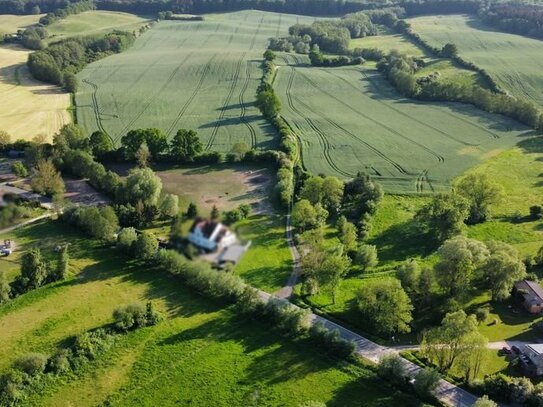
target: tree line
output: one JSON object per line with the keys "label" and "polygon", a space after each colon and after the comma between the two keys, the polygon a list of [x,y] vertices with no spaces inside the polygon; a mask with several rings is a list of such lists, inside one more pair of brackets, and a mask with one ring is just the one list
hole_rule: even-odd
{"label": "tree line", "polygon": [[83,0],[75,2],[68,3],[63,7],[58,8],[52,12],[47,13],[46,15],[40,18],[39,23],[42,25],[49,25],[61,19],[63,19],[71,15],[77,14],[81,13],[85,11],[95,10],[97,5],[91,0]]}
{"label": "tree line", "polygon": [[136,36],[132,33],[118,31],[114,31],[101,37],[91,37],[67,39],[50,45],[45,49],[30,54],[27,64],[31,73],[36,79],[61,86],[69,92],[76,92],[78,84],[75,74],[84,68],[87,64],[112,54],[121,52],[133,44]]}
{"label": "tree line", "polygon": [[531,4],[519,2],[509,2],[492,4],[481,8],[478,12],[479,17],[487,24],[501,31],[543,39],[543,6],[540,4]]}

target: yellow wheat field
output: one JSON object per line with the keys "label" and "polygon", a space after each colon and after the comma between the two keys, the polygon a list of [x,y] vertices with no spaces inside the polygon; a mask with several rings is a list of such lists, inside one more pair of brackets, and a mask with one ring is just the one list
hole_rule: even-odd
{"label": "yellow wheat field", "polygon": [[0,130],[4,130],[11,134],[13,140],[20,139],[29,140],[39,134],[47,135],[47,140],[51,140],[54,133],[63,125],[70,122],[71,118],[67,110],[70,104],[69,94],[60,91],[57,87],[34,80],[31,76],[25,64],[30,51],[14,46],[2,46],[0,50]]}

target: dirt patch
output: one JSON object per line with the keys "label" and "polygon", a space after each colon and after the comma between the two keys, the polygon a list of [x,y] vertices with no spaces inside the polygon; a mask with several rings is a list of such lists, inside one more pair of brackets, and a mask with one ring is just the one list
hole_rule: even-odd
{"label": "dirt patch", "polygon": [[66,191],[64,198],[75,204],[94,206],[98,205],[107,204],[111,202],[109,198],[97,191],[84,180],[64,179]]}

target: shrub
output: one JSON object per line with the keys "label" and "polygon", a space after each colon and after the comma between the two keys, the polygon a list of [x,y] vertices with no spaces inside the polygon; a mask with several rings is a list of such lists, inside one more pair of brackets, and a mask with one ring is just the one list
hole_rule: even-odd
{"label": "shrub", "polygon": [[124,252],[129,254],[133,252],[135,242],[136,242],[138,238],[135,228],[129,227],[127,228],[123,228],[117,237],[117,247]]}
{"label": "shrub", "polygon": [[386,378],[390,380],[399,384],[403,383],[407,376],[406,366],[405,366],[404,362],[400,356],[396,354],[389,354],[384,356],[379,360],[378,367],[378,372],[381,377]]}
{"label": "shrub", "polygon": [[144,260],[148,260],[154,257],[158,249],[158,241],[151,233],[147,232],[143,232],[138,236],[136,241],[134,244],[134,249],[137,257]]}
{"label": "shrub", "polygon": [[23,178],[28,176],[28,171],[24,164],[20,161],[17,161],[13,163],[11,167],[11,171],[19,177],[23,177]]}
{"label": "shrub", "polygon": [[60,349],[49,359],[47,367],[48,370],[54,373],[60,373],[65,372],[70,370],[70,358],[73,354],[67,349]]}
{"label": "shrub", "polygon": [[134,329],[157,324],[162,318],[160,314],[156,311],[154,309],[151,302],[148,302],[146,308],[141,304],[136,303],[127,305],[120,306],[113,312],[114,324],[117,330],[126,331]]}
{"label": "shrub", "polygon": [[543,207],[540,205],[534,205],[530,207],[530,217],[535,220],[540,219],[543,217]]}
{"label": "shrub", "polygon": [[475,313],[476,318],[479,323],[481,323],[485,322],[489,315],[489,309],[487,308],[478,308]]}
{"label": "shrub", "polygon": [[28,374],[28,375],[33,376],[44,372],[47,362],[47,356],[39,353],[29,353],[17,359],[14,365],[16,369]]}
{"label": "shrub", "polygon": [[440,378],[438,370],[426,368],[419,371],[415,376],[414,388],[417,394],[421,397],[425,398],[433,396],[433,391],[437,388]]}

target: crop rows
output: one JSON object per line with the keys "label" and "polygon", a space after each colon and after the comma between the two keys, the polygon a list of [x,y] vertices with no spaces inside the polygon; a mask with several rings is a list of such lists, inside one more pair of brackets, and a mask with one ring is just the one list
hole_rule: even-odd
{"label": "crop rows", "polygon": [[354,67],[332,68],[316,68],[309,65],[306,58],[297,55],[283,54],[278,59],[281,63],[276,81],[276,87],[284,106],[282,114],[300,140],[303,164],[310,172],[335,175],[341,178],[349,178],[361,171],[371,174],[390,192],[409,193],[429,193],[445,189],[454,177],[479,161],[488,153],[514,145],[521,134],[528,133],[528,129],[504,117],[485,113],[469,106],[451,103],[432,104],[415,102],[401,98],[379,73],[372,69]]}
{"label": "crop rows", "polygon": [[311,22],[314,18],[309,18],[254,11],[232,13],[207,16],[203,22],[169,21],[161,22],[140,37],[131,49],[89,65],[79,75],[83,86],[76,96],[78,120],[89,132],[99,129],[106,131],[116,143],[131,129],[156,126],[172,137],[179,128],[191,128],[197,130],[207,150],[229,151],[234,143],[241,142],[256,148],[275,148],[278,141],[274,131],[262,117],[254,105],[254,95],[262,72],[259,65],[269,37],[284,32],[297,20]]}

